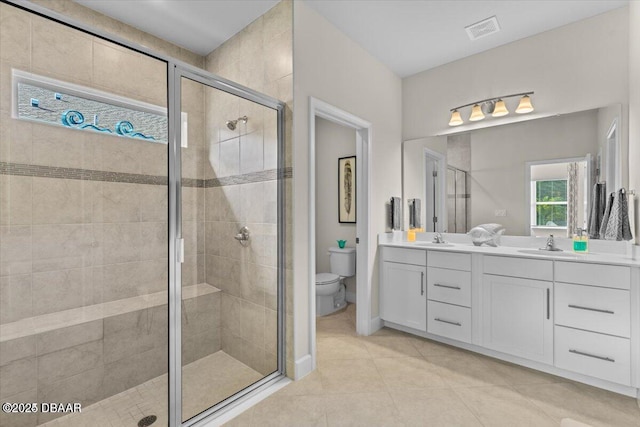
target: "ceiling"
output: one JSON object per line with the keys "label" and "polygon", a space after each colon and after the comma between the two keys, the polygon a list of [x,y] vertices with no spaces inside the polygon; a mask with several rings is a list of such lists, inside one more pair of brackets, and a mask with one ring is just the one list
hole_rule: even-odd
{"label": "ceiling", "polygon": [[[306,0],[308,4],[401,77],[410,75],[505,44],[627,5],[629,0],[556,0],[552,1],[512,0],[507,1],[463,0],[450,1],[415,0]],[[278,0],[147,0],[127,1],[125,8],[122,0],[74,0],[81,4],[202,55],[207,54],[276,4]],[[464,27],[495,15],[502,31],[473,41],[469,40]]]}
{"label": "ceiling", "polygon": [[201,55],[205,56],[277,4],[280,0],[128,0],[73,0],[76,2],[153,35]]}
{"label": "ceiling", "polygon": [[[332,23],[400,76],[404,77],[502,45],[626,5],[629,1],[606,0],[568,1],[564,0],[544,1],[503,0],[495,1],[450,1],[381,0],[371,1],[345,0],[338,1],[326,0],[310,0],[309,4]],[[464,27],[496,15],[501,31],[473,41],[469,40]]]}

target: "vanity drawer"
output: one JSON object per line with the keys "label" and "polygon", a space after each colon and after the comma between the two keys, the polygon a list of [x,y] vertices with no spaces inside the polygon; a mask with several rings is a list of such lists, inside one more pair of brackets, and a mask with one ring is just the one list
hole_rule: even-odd
{"label": "vanity drawer", "polygon": [[389,247],[384,246],[382,254],[383,261],[388,261],[400,263],[417,265],[426,266],[426,251],[422,249],[412,249]]}
{"label": "vanity drawer", "polygon": [[630,337],[630,303],[631,299],[629,291],[616,289],[560,283],[555,283],[555,318],[556,324],[628,338]]}
{"label": "vanity drawer", "polygon": [[573,283],[611,288],[626,289],[630,289],[630,268],[628,267],[607,265],[557,261],[555,265],[555,280],[561,282]]}
{"label": "vanity drawer", "polygon": [[427,267],[427,298],[431,300],[470,307],[471,303],[471,273],[467,271],[450,270],[446,269],[431,267]]}
{"label": "vanity drawer", "polygon": [[458,270],[471,271],[471,255],[467,253],[459,253],[435,251],[428,251],[427,262],[428,267],[432,267]]}
{"label": "vanity drawer", "polygon": [[508,257],[492,256],[484,256],[483,264],[484,266],[484,273],[488,274],[517,277],[549,281],[553,281],[553,261],[549,260],[532,259]]}
{"label": "vanity drawer", "polygon": [[560,326],[555,326],[555,363],[556,367],[625,385],[630,385],[631,370],[630,365],[630,340],[597,333],[577,330]]}
{"label": "vanity drawer", "polygon": [[471,343],[471,309],[469,308],[432,301],[427,301],[427,314],[428,318],[427,325],[427,332],[432,334],[441,336],[464,342]]}

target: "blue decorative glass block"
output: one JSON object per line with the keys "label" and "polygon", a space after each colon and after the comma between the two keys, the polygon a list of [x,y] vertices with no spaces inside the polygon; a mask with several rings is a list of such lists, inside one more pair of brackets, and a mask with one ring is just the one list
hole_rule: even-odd
{"label": "blue decorative glass block", "polygon": [[[96,96],[91,93],[92,89],[87,88],[86,97],[75,94],[64,93],[61,86],[53,90],[48,88],[51,84],[38,85],[19,81],[17,85],[17,106],[18,118],[32,120],[75,129],[115,135],[121,137],[156,143],[167,143],[168,127],[166,114],[144,111],[135,107],[143,103],[113,95],[114,103],[112,104],[104,101],[105,96]],[[87,123],[85,117],[93,117],[93,123]],[[160,111],[165,110],[161,107],[149,106]]]}

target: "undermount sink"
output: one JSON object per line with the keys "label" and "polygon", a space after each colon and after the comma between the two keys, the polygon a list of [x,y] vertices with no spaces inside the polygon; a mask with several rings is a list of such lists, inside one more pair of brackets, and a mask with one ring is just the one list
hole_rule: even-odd
{"label": "undermount sink", "polygon": [[536,255],[549,256],[572,257],[577,255],[571,252],[541,250],[531,249],[524,249],[522,250],[518,250],[520,253]]}
{"label": "undermount sink", "polygon": [[451,244],[444,243],[424,242],[414,242],[414,244],[418,246],[433,247],[452,247],[455,245]]}

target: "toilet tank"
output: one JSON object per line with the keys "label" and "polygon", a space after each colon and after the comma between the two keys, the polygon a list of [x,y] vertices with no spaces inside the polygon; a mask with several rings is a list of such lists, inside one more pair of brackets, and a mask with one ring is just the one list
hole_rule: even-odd
{"label": "toilet tank", "polygon": [[346,248],[342,249],[337,247],[331,247],[329,250],[331,273],[346,277],[354,276],[356,272],[356,248]]}

